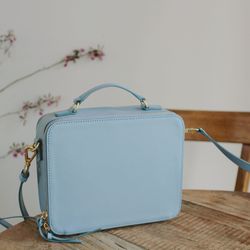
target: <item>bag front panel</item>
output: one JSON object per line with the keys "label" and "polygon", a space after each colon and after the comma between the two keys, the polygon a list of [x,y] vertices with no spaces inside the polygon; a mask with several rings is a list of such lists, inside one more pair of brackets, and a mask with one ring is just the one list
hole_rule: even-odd
{"label": "bag front panel", "polygon": [[73,234],[100,229],[165,220],[176,216],[180,209],[181,203],[183,146],[184,128],[182,120],[176,115],[167,113],[161,116],[122,118],[116,118],[62,121],[52,123],[46,133],[46,152],[48,183],[48,205],[49,223],[53,232],[59,234]]}

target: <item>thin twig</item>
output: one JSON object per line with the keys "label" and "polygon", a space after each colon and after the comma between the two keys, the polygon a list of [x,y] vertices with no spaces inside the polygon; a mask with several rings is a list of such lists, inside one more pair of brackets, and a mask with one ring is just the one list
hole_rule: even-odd
{"label": "thin twig", "polygon": [[2,155],[1,154],[0,159],[4,159],[11,153],[7,153],[4,155]]}
{"label": "thin twig", "polygon": [[8,116],[19,114],[20,111],[15,111],[11,112],[8,112],[4,114],[0,115],[0,119]]}
{"label": "thin twig", "polygon": [[85,56],[87,56],[91,59],[93,60],[96,58],[100,59],[101,61],[104,55],[104,54],[101,47],[98,46],[97,49],[91,48],[85,53],[81,53],[85,50],[82,49],[78,50],[74,50],[72,55],[69,55],[62,59],[48,66],[43,67],[21,77],[7,84],[3,87],[0,90],[0,94],[12,86],[20,82],[37,74],[50,69],[54,67],[63,63],[65,63],[64,66],[66,67],[69,61],[71,61],[75,62],[76,60]]}
{"label": "thin twig", "polygon": [[32,110],[36,111],[41,115],[43,115],[45,105],[49,106],[53,105],[53,104],[57,106],[59,102],[61,97],[59,96],[53,96],[50,94],[46,95],[40,96],[34,101],[25,101],[22,106],[19,110],[5,113],[0,115],[0,119],[11,115],[18,115],[24,125],[26,124],[27,116],[30,110]]}
{"label": "thin twig", "polygon": [[34,76],[34,75],[44,71],[52,68],[62,63],[65,60],[61,60],[57,62],[50,65],[36,70],[31,73],[28,74],[13,81],[9,83],[2,88],[0,89],[0,93],[4,92],[6,89],[14,85],[19,82],[28,78]]}

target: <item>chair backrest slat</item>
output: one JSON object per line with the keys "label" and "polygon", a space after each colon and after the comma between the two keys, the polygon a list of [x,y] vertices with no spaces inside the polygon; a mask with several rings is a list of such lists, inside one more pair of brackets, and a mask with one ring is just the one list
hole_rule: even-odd
{"label": "chair backrest slat", "polygon": [[[185,127],[200,127],[204,129],[216,140],[220,142],[230,142],[235,143],[250,144],[250,112],[235,112],[213,111],[205,111],[183,110],[170,110],[178,114],[183,118],[185,123]],[[192,140],[203,141],[207,139],[198,134],[186,134],[186,140]]]}
{"label": "chair backrest slat", "polygon": [[[224,142],[239,143],[243,144],[242,152],[241,157],[247,161],[250,161],[250,112],[235,112],[213,111],[177,110],[170,110],[180,115],[183,119],[185,123],[185,127],[203,128],[216,140],[220,142]],[[236,180],[235,191],[240,191],[247,192],[248,190],[250,179],[250,174],[244,170],[238,169],[237,179]],[[188,132],[185,136],[186,141],[187,140],[203,141],[207,139],[206,138],[197,133],[192,134]]]}

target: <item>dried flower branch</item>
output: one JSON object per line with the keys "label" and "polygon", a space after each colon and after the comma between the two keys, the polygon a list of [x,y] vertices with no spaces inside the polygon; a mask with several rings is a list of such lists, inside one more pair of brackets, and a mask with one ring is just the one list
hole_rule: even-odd
{"label": "dried flower branch", "polygon": [[104,54],[103,49],[99,46],[96,48],[91,48],[86,52],[84,52],[85,50],[81,48],[82,49],[77,49],[73,50],[73,53],[64,57],[64,58],[48,66],[43,67],[34,71],[7,84],[3,87],[0,89],[0,93],[4,92],[5,90],[18,83],[39,73],[50,69],[53,68],[58,65],[63,64],[65,68],[66,67],[70,61],[75,62],[76,62],[76,60],[81,58],[83,57],[87,57],[91,59],[92,60],[97,59],[102,60],[104,56]]}
{"label": "dried flower branch", "polygon": [[74,62],[75,63],[77,59],[79,59],[84,56],[86,56],[93,60],[97,59],[102,60],[105,54],[104,54],[103,50],[104,49],[99,46],[96,47],[98,48],[90,48],[85,54],[85,50],[83,48],[74,50],[72,54],[68,55],[64,58],[64,67],[66,67],[70,61]]}
{"label": "dried flower branch", "polygon": [[67,55],[64,59],[64,67],[66,67],[70,61],[74,62],[75,63],[77,59],[78,59],[84,55],[84,51],[85,51],[82,47],[81,49],[77,49],[73,51],[73,54]]}
{"label": "dried flower branch", "polygon": [[24,126],[26,124],[27,120],[28,113],[32,110],[36,111],[39,115],[43,115],[44,112],[44,108],[47,106],[58,105],[58,104],[60,100],[60,96],[53,96],[50,94],[46,95],[44,95],[40,97],[35,101],[33,102],[29,101],[25,101],[19,111],[9,112],[2,115],[0,115],[0,118],[6,117],[6,116],[18,114]]}
{"label": "dried flower branch", "polygon": [[16,40],[16,37],[13,31],[11,30],[10,30],[5,34],[0,35],[0,50],[3,50],[3,53],[8,55],[9,57],[10,53],[10,49],[11,49],[13,45]]}
{"label": "dried flower branch", "polygon": [[27,145],[23,142],[21,143],[11,143],[13,144],[9,147],[9,151],[5,154],[1,156],[0,155],[0,159],[3,159],[10,155],[11,155],[16,158],[16,157],[21,156],[25,155],[24,154],[25,148]]}
{"label": "dried flower branch", "polygon": [[98,45],[97,49],[91,48],[88,52],[87,54],[91,60],[93,60],[97,59],[102,60],[105,55],[102,48],[99,46]]}

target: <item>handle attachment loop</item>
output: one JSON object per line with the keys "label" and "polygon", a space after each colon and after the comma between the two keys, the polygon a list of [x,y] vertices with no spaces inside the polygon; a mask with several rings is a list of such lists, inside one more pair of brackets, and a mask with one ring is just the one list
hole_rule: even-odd
{"label": "handle attachment loop", "polygon": [[79,108],[80,104],[80,102],[78,101],[75,103],[74,103],[71,109],[72,113],[76,113]]}
{"label": "handle attachment loop", "polygon": [[141,109],[145,110],[148,109],[149,109],[149,107],[148,103],[147,103],[145,98],[141,99],[143,100],[140,100],[141,105]]}

